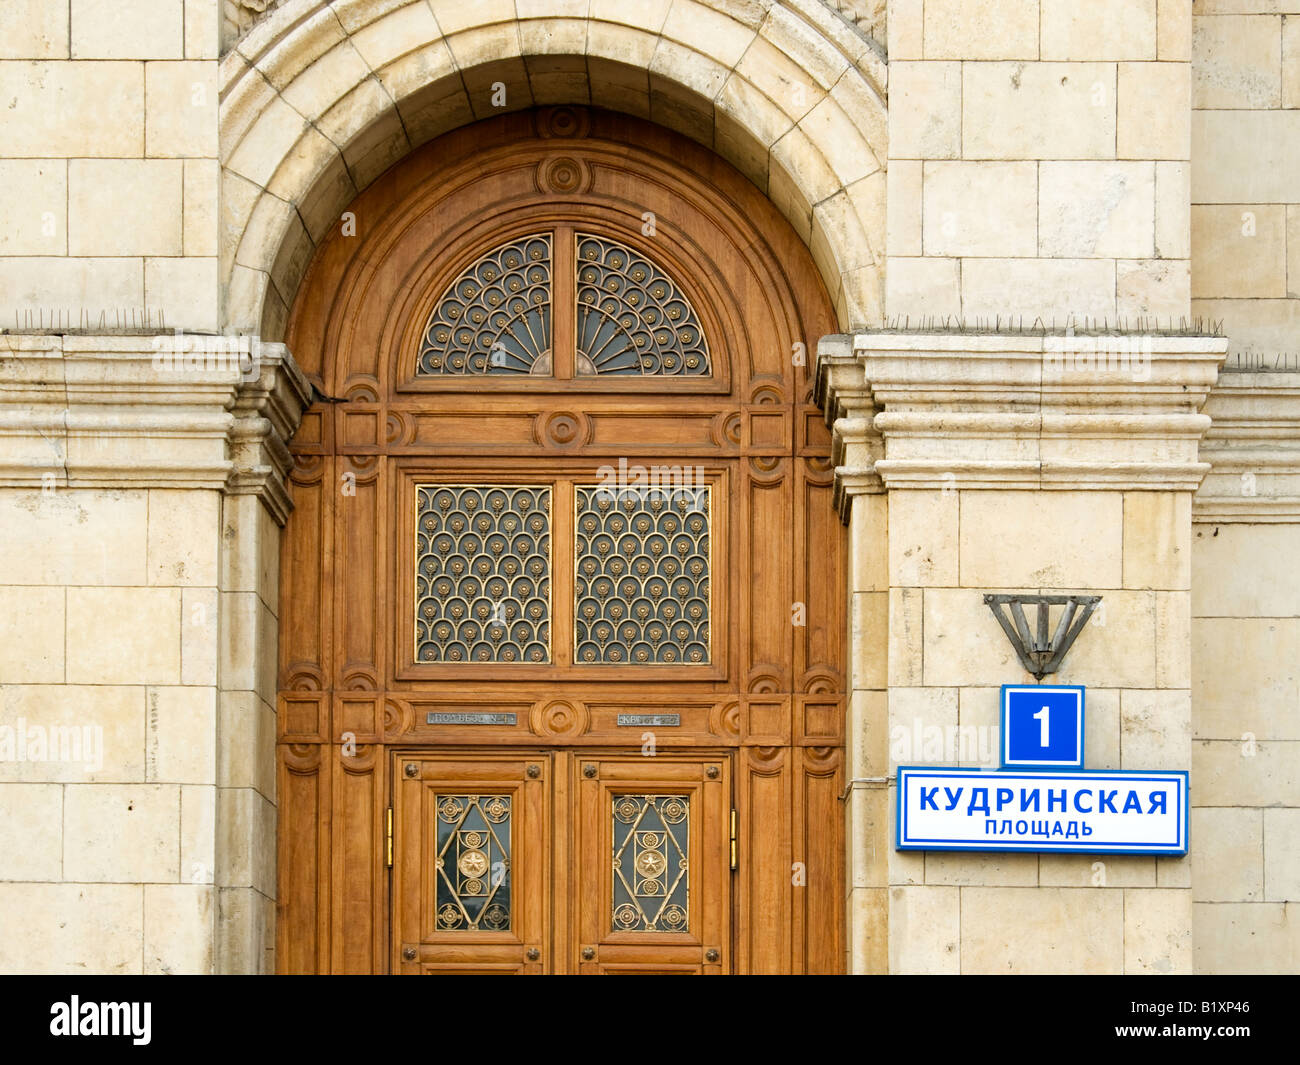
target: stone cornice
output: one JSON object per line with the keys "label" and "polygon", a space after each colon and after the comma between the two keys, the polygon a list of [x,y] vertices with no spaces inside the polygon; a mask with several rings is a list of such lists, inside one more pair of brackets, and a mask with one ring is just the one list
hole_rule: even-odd
{"label": "stone cornice", "polygon": [[819,347],[816,396],[835,435],[836,501],[862,491],[938,488],[1076,489],[1095,490],[1152,489],[1195,491],[1210,466],[1197,455],[1200,442],[1211,421],[1202,411],[1226,351],[1226,339],[1200,336],[1135,334],[1072,335],[875,332],[825,338]]}
{"label": "stone cornice", "polygon": [[32,336],[0,335],[0,486],[65,485],[91,487],[189,487],[258,494],[281,523],[291,508],[285,482],[291,461],[286,444],[310,398],[310,386],[283,345],[251,342],[258,358],[250,359],[248,339],[193,336]]}
{"label": "stone cornice", "polygon": [[1193,502],[1193,521],[1209,523],[1300,522],[1300,372],[1223,371],[1206,407],[1213,423],[1201,447],[1201,457],[1212,466]]}

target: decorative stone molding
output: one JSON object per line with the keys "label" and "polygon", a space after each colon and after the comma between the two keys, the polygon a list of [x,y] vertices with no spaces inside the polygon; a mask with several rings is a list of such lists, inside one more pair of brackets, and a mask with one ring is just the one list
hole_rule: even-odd
{"label": "decorative stone molding", "polygon": [[884,456],[884,439],[873,423],[877,408],[870,386],[854,353],[852,336],[840,334],[823,337],[819,343],[814,400],[823,409],[827,425],[832,429],[832,461],[835,466],[833,501],[842,522],[848,523],[853,496],[884,493],[886,487],[875,466]]}
{"label": "decorative stone molding", "polygon": [[927,488],[1078,489],[1153,489],[1195,491],[1209,467],[1197,454],[1211,419],[1201,412],[1226,352],[1226,339],[1192,335],[1110,334],[905,333],[884,331],[826,338],[819,347],[816,395],[835,437],[836,495],[843,517],[847,512],[846,498],[857,492],[885,489]]}
{"label": "decorative stone molding", "polygon": [[180,336],[46,336],[0,335],[0,486],[27,486],[216,488],[231,494],[257,494],[282,525],[291,507],[286,482],[291,461],[286,444],[310,400],[311,388],[283,344],[262,344],[243,338]]}
{"label": "decorative stone molding", "polygon": [[237,39],[280,4],[281,0],[221,0],[222,13],[221,50],[223,55]]}
{"label": "decorative stone molding", "polygon": [[502,111],[495,84],[510,111],[538,103],[602,106],[648,119],[683,133],[719,153],[767,193],[812,250],[845,329],[882,322],[887,65],[878,45],[821,0],[770,0],[744,4],[712,0],[677,7],[666,22],[660,5],[539,1],[523,17],[496,5],[412,4],[285,0],[259,18],[220,61],[220,158],[225,176],[222,201],[224,328],[279,339],[306,266],[352,200],[398,159],[443,133]]}
{"label": "decorative stone molding", "polygon": [[1277,523],[1300,522],[1300,372],[1224,371],[1211,394],[1206,409],[1213,423],[1201,447],[1201,457],[1212,466],[1193,501],[1193,521],[1208,523]]}
{"label": "decorative stone molding", "polygon": [[887,37],[887,0],[821,0],[824,4],[839,13],[841,17],[853,25],[861,32],[882,48]]}
{"label": "decorative stone molding", "polygon": [[287,444],[312,398],[312,387],[283,344],[263,344],[260,348],[257,376],[241,384],[231,409],[236,421],[229,434],[230,458],[233,468],[227,480],[227,495],[254,495],[260,497],[279,525],[283,526],[292,507],[287,481],[293,461]]}

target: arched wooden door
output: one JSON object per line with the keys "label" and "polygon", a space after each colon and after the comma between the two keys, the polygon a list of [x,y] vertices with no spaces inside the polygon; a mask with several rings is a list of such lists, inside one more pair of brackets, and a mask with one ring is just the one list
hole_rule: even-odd
{"label": "arched wooden door", "polygon": [[396,166],[359,197],[312,261],[290,315],[289,348],[323,394],[295,436],[294,510],[283,538],[279,678],[279,969],[288,972],[826,972],[843,968],[844,535],[831,504],[830,442],[812,398],[807,354],[835,321],[808,250],[767,199],[715,155],[655,125],[596,110],[558,108],[503,116],[442,137]]}

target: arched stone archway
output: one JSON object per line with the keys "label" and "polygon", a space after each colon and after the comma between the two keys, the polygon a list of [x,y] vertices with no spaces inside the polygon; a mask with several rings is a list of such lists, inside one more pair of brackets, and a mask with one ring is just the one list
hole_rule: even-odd
{"label": "arched stone archway", "polygon": [[[663,127],[602,109],[558,106],[505,115],[450,132],[409,155],[351,203],[356,233],[330,232],[310,265],[292,308],[287,340],[309,378],[342,403],[314,404],[292,446],[294,511],[285,525],[279,576],[277,964],[282,972],[465,972],[485,964],[447,923],[427,936],[416,927],[428,896],[410,767],[427,758],[432,787],[527,751],[547,812],[520,814],[517,873],[504,895],[534,900],[511,958],[526,971],[648,971],[829,972],[843,968],[842,766],[846,681],[845,537],[832,509],[831,438],[810,398],[813,368],[790,359],[799,342],[834,330],[834,311],[809,252],[768,200],[714,154]],[[701,842],[688,861],[691,897],[717,899],[691,948],[663,941],[632,957],[596,930],[600,891],[577,873],[601,868],[592,820],[578,818],[565,782],[608,780],[588,755],[598,747],[633,767],[648,763],[637,721],[660,723],[653,764],[691,775],[704,757],[732,803],[734,831],[697,804],[699,841],[736,834],[736,857]],[[681,537],[635,548],[628,532],[611,565],[629,575],[667,549],[708,582],[702,598],[667,602],[667,617],[709,619],[699,642],[660,649],[667,630],[607,651],[580,544],[594,526],[579,501],[608,478],[640,483],[631,468],[707,491],[707,539],[687,563]],[[513,535],[491,547],[512,581],[544,581],[546,598],[489,608],[542,620],[535,638],[489,650],[479,599],[448,605],[470,643],[437,648],[416,634],[434,608],[419,583],[442,595],[451,587],[427,567],[465,574],[459,556],[426,561],[430,514],[418,515],[420,493],[532,483],[518,520],[555,522],[536,552]],[[668,290],[649,278],[667,278],[682,298],[662,320],[681,319],[705,359],[656,330],[666,361],[695,372],[610,374],[589,357],[642,348],[640,328]],[[594,583],[612,618],[652,617],[670,586],[643,595]],[[461,513],[444,492],[435,504],[457,533],[481,534],[478,497]],[[387,818],[394,785],[391,875],[369,827]],[[625,508],[642,497],[634,486],[609,517],[642,537],[655,535]],[[598,325],[588,311],[637,334],[628,348]],[[621,268],[638,285],[623,301],[621,282],[595,264]],[[499,493],[482,505],[512,522]],[[792,862],[809,871],[805,883],[791,880]],[[439,620],[428,631],[444,642],[450,633]],[[641,223],[646,208],[659,220],[651,233]]]}
{"label": "arched stone archway", "polygon": [[870,40],[816,0],[709,0],[490,0],[468,7],[450,0],[288,1],[252,28],[221,61],[221,107],[223,327],[282,339],[288,308],[317,243],[351,200],[398,159],[443,132],[483,117],[542,104],[591,103],[637,115],[682,132],[720,153],[768,195],[809,245],[845,331],[881,321],[886,147],[883,62]]}

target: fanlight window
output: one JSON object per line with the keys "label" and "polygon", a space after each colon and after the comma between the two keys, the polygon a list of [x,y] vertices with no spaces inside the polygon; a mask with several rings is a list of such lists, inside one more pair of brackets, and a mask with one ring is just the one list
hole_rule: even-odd
{"label": "fanlight window", "polygon": [[674,283],[646,258],[626,246],[604,238],[578,234],[577,367],[578,374],[707,375],[710,368],[707,348],[696,313]]}
{"label": "fanlight window", "polygon": [[[710,354],[697,312],[676,282],[645,254],[606,236],[560,231],[530,234],[496,247],[464,270],[440,298],[426,327],[417,362],[417,376],[448,375],[622,377],[685,376],[706,377],[712,374]],[[559,240],[572,241],[573,277],[556,278],[554,247]],[[552,352],[556,334],[574,336],[572,352]],[[571,316],[572,329],[556,330],[555,315]]]}
{"label": "fanlight window", "polygon": [[548,233],[521,238],[492,250],[464,271],[441,298],[428,325],[418,364],[418,374],[551,374],[552,314],[552,243]]}

